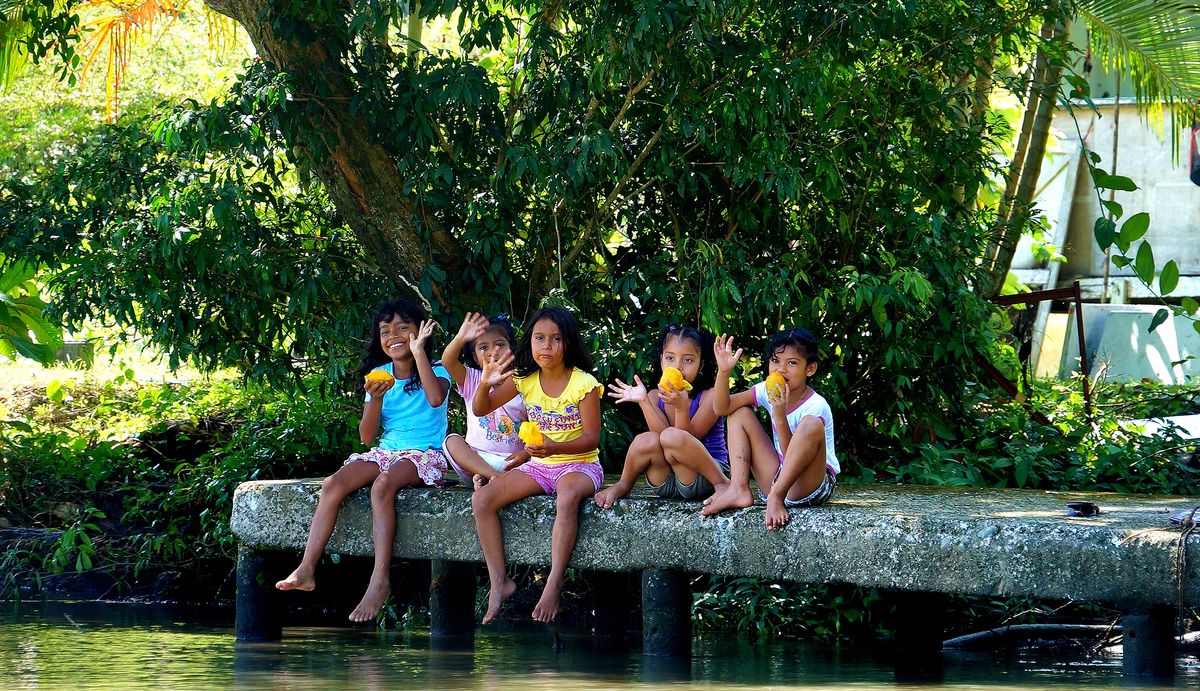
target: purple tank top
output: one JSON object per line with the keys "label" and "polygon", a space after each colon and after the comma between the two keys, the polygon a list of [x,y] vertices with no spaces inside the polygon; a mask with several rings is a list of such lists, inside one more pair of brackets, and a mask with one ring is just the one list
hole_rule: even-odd
{"label": "purple tank top", "polygon": [[[728,472],[729,463],[726,445],[725,422],[725,417],[719,417],[702,440],[703,445],[710,455]],[[703,397],[703,393],[690,401],[689,417],[694,417]],[[665,414],[665,405],[660,398],[657,404],[660,410]]]}

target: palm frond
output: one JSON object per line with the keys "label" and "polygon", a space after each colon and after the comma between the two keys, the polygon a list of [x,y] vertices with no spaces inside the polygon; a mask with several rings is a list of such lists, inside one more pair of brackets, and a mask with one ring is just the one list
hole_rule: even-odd
{"label": "palm frond", "polygon": [[114,120],[118,111],[120,87],[136,42],[144,35],[153,35],[156,25],[165,21],[164,32],[176,20],[188,4],[189,0],[96,0],[85,5],[103,11],[84,24],[83,28],[91,32],[84,41],[91,46],[80,75],[84,77],[97,58],[103,56],[106,67],[105,83],[106,99],[106,114],[110,122]]}
{"label": "palm frond", "polygon": [[1139,108],[1151,123],[1161,124],[1163,107],[1172,114],[1172,146],[1178,148],[1179,120],[1189,118],[1200,95],[1200,3],[1193,0],[1078,0],[1077,7],[1089,30],[1089,43],[1094,58],[1107,69],[1119,75],[1129,75],[1134,86],[1134,96]]}
{"label": "palm frond", "polygon": [[25,47],[25,41],[30,27],[23,17],[24,3],[13,0],[0,0],[0,90],[7,90],[28,61],[29,57]]}

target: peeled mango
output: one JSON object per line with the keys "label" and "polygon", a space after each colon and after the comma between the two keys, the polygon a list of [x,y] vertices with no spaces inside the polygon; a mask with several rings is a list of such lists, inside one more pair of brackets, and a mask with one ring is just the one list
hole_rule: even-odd
{"label": "peeled mango", "polygon": [[534,422],[530,422],[526,421],[521,423],[518,433],[519,439],[527,446],[542,446],[545,442],[545,438],[538,424]]}
{"label": "peeled mango", "polygon": [[786,381],[783,376],[777,373],[770,373],[765,380],[766,387],[769,394],[773,394],[778,397],[782,397],[786,398],[788,391]]}
{"label": "peeled mango", "polygon": [[674,367],[665,367],[657,387],[661,389],[668,388],[675,391],[691,391],[692,387],[691,383],[685,380],[680,370]]}
{"label": "peeled mango", "polygon": [[376,381],[383,382],[390,382],[394,381],[393,375],[384,370],[376,369],[368,373],[364,378],[367,383]]}

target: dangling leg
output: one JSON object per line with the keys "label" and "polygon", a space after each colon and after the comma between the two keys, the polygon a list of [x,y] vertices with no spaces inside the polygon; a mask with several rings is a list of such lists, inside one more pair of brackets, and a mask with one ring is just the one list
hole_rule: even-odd
{"label": "dangling leg", "polygon": [[499,509],[526,497],[543,494],[545,490],[530,476],[520,471],[510,471],[477,490],[472,496],[472,505],[477,527],[478,536],[488,570],[490,585],[488,608],[482,620],[482,624],[487,624],[497,616],[504,600],[512,594],[516,586],[506,572],[502,530],[498,513]]}
{"label": "dangling leg", "polygon": [[324,480],[300,565],[286,578],[277,582],[275,587],[281,590],[312,591],[315,586],[314,571],[332,533],[342,501],[352,492],[371,483],[379,474],[379,467],[375,462],[357,461],[346,465]]}
{"label": "dangling leg", "polygon": [[423,485],[413,462],[405,460],[392,464],[388,470],[379,474],[371,488],[372,518],[372,531],[374,547],[374,566],[367,589],[361,601],[349,616],[350,621],[361,622],[373,620],[390,593],[390,571],[394,542],[396,517],[395,500],[397,491],[403,487]]}
{"label": "dangling leg", "polygon": [[541,622],[549,622],[556,618],[560,608],[560,599],[566,567],[570,560],[577,539],[580,508],[581,503],[596,491],[596,483],[582,472],[569,472],[561,477],[556,486],[557,503],[555,519],[552,530],[551,569],[542,594],[532,613],[534,619]]}

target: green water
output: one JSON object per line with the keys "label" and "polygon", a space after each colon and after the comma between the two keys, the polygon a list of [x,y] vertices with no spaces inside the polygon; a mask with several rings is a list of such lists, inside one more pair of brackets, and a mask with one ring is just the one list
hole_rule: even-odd
{"label": "green water", "polygon": [[[754,687],[897,688],[1118,688],[1123,687],[1118,659],[1041,660],[1029,656],[1013,657],[946,654],[941,672],[915,677],[899,673],[882,651],[842,646],[831,648],[789,641],[750,642],[734,636],[697,636],[691,661],[644,658],[638,651],[606,652],[584,633],[560,633],[557,647],[553,630],[539,627],[477,632],[473,647],[448,646],[421,631],[393,632],[346,628],[288,628],[281,643],[237,644],[227,621],[228,613],[197,612],[195,608],[173,612],[162,606],[84,603],[0,604],[0,689],[64,688],[252,688],[297,689],[346,687],[389,688],[579,689],[693,687],[737,689]],[[1200,687],[1200,664],[1193,658],[1179,661],[1177,687]]]}

